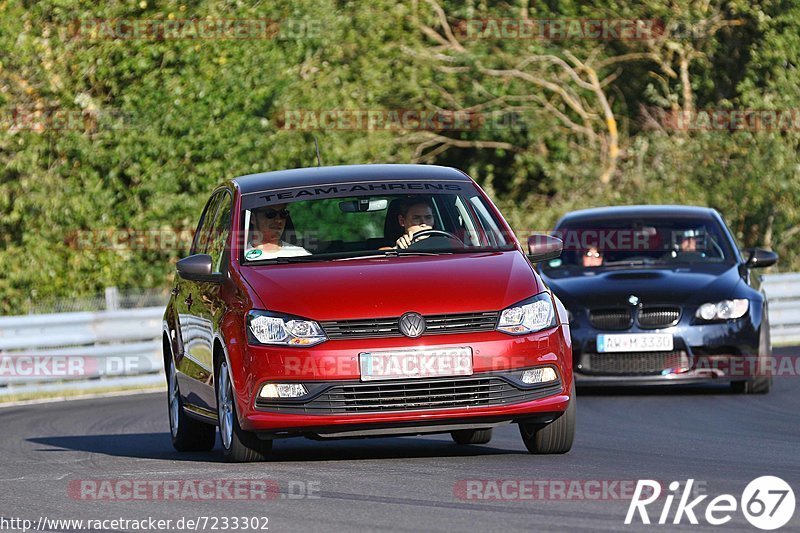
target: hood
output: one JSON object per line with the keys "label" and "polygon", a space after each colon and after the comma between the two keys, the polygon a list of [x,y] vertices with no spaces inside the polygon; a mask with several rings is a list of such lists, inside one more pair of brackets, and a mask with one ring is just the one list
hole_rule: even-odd
{"label": "hood", "polygon": [[242,276],[253,288],[267,309],[318,320],[339,320],[398,316],[413,310],[424,315],[435,314],[497,311],[542,291],[543,286],[525,257],[517,251],[453,255],[396,257],[241,267]]}
{"label": "hood", "polygon": [[674,268],[652,268],[617,270],[591,270],[568,276],[564,271],[545,276],[545,281],[564,303],[568,307],[577,305],[587,307],[613,307],[628,304],[627,300],[630,295],[635,295],[645,304],[656,304],[667,303],[679,305],[696,304],[733,297],[738,284],[743,282],[736,265],[703,265],[702,269]]}

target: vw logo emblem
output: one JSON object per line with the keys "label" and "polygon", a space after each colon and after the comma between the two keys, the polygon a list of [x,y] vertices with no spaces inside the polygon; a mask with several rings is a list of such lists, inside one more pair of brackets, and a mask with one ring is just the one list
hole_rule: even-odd
{"label": "vw logo emblem", "polygon": [[406,336],[411,338],[418,337],[423,334],[426,328],[426,323],[423,316],[414,312],[409,312],[401,316],[399,320],[399,328],[401,333]]}
{"label": "vw logo emblem", "polygon": [[639,304],[640,300],[637,296],[633,295],[630,295],[628,299],[629,304],[633,306],[637,306]]}

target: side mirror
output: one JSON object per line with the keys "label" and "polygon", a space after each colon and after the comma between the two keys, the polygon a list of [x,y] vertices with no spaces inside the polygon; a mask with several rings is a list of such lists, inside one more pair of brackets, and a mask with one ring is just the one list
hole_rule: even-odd
{"label": "side mirror", "polygon": [[746,266],[750,268],[760,268],[772,266],[777,262],[778,256],[775,252],[760,248],[752,248],[746,250],[748,257],[746,261]]}
{"label": "side mirror", "polygon": [[182,259],[177,262],[176,267],[179,277],[187,280],[198,281],[219,282],[223,279],[221,274],[212,272],[212,257],[207,254],[195,254]]}
{"label": "side mirror", "polygon": [[528,237],[528,252],[527,257],[531,263],[536,263],[559,257],[563,249],[563,242],[561,239],[547,235],[539,234]]}

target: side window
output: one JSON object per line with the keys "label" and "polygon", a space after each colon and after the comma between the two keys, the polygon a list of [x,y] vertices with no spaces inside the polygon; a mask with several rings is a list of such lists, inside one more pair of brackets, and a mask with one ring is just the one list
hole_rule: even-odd
{"label": "side window", "polygon": [[232,201],[229,194],[223,192],[221,195],[221,200],[215,216],[208,247],[206,253],[212,256],[212,268],[215,273],[221,272],[225,255],[225,248],[230,231],[231,223],[231,209]]}
{"label": "side window", "polygon": [[213,218],[220,200],[220,192],[211,197],[205,207],[193,239],[193,243],[190,251],[190,255],[201,253],[205,253],[213,220]]}

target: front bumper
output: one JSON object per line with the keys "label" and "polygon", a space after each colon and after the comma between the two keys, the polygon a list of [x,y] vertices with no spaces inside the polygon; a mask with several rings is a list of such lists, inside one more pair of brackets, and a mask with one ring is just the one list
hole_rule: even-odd
{"label": "front bumper", "polygon": [[[642,329],[635,326],[623,331],[602,331],[582,323],[580,327],[571,329],[574,342],[574,373],[576,384],[583,386],[648,386],[740,381],[749,381],[763,374],[762,360],[770,354],[759,354],[759,327],[747,316],[741,319],[724,323],[694,324],[690,319],[672,327],[661,329]],[[597,354],[597,334],[609,334],[628,333],[672,333],[674,348],[672,352],[609,353]],[[664,362],[659,368],[659,360]]]}
{"label": "front bumper", "polygon": [[[549,422],[561,414],[569,404],[572,382],[571,343],[567,326],[560,327],[515,338],[498,332],[440,335],[412,339],[386,338],[329,341],[308,349],[256,346],[248,346],[247,357],[237,388],[237,403],[242,429],[256,432],[266,438],[296,435],[337,436],[373,434],[411,434],[452,430],[446,428],[490,427],[494,424],[522,420]],[[473,354],[473,375],[465,377],[442,377],[361,382],[357,354],[368,351],[407,349],[411,347],[450,348],[469,346]],[[281,400],[257,400],[257,391],[268,382],[303,383],[310,392],[301,401]],[[559,380],[546,386],[524,387],[514,381],[523,369],[547,365],[556,369]],[[427,396],[421,389],[429,389]]]}

